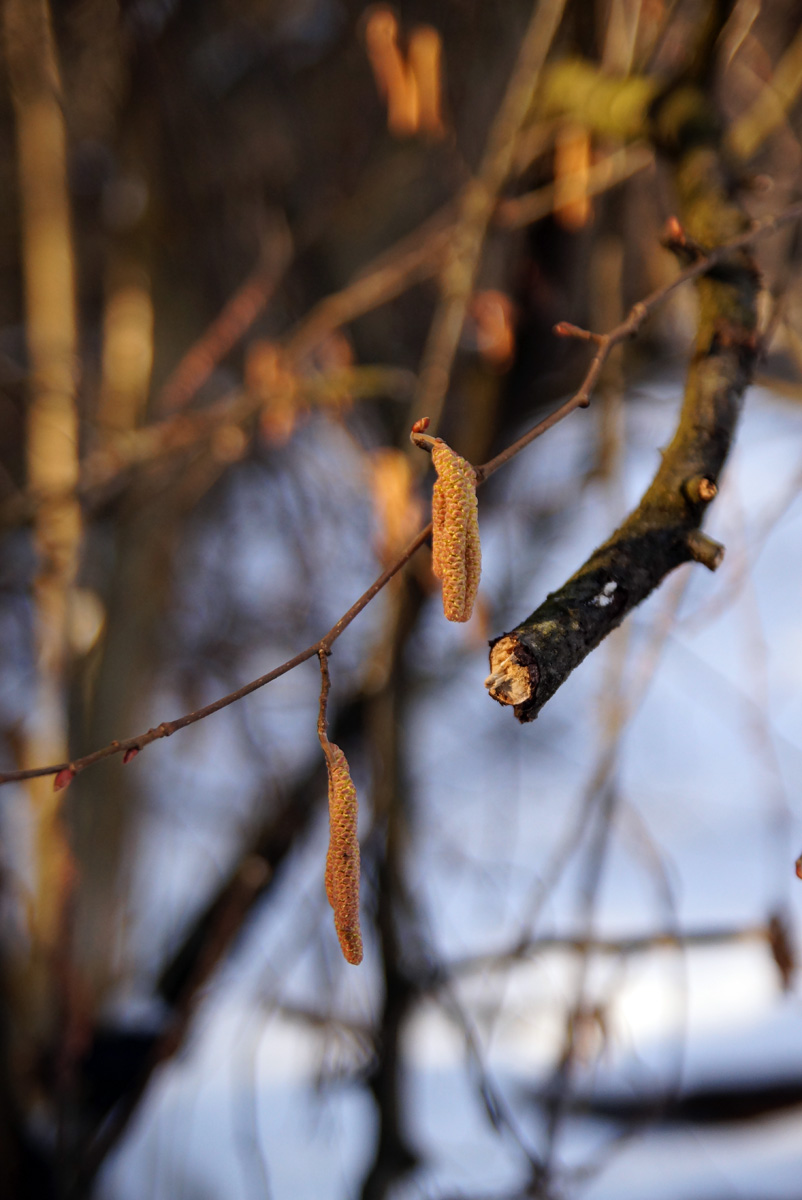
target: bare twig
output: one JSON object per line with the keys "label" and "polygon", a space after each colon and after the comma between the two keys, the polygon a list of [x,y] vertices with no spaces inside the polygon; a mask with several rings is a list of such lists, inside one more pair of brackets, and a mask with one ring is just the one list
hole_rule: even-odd
{"label": "bare twig", "polygon": [[327,733],[327,707],[330,688],[330,673],[328,669],[328,652],[322,648],[318,653],[321,677],[321,685],[319,697],[319,712],[317,728],[319,740],[326,754],[330,745]]}
{"label": "bare twig", "polygon": [[607,334],[598,335],[578,330],[580,336],[585,334],[597,341],[599,347],[577,392],[559,408],[488,462],[475,468],[479,479],[483,481],[517,454],[527,445],[579,407],[586,407],[607,358],[615,346],[635,335],[649,314],[678,287],[703,275],[733,251],[747,247],[759,238],[773,232],[787,224],[802,217],[802,202],[797,202],[779,214],[754,223],[751,229],[708,252],[705,257],[685,268],[672,280],[654,291],[633,306],[622,323]]}
{"label": "bare twig", "polygon": [[[498,951],[469,956],[450,963],[446,973],[448,978],[473,974],[528,960],[538,955],[554,951],[567,951],[578,954],[596,954],[611,957],[641,955],[664,949],[685,949],[729,944],[763,942],[770,946],[771,930],[767,924],[728,928],[712,926],[684,932],[662,930],[648,934],[614,938],[562,935],[546,935],[530,938]],[[440,976],[437,971],[428,985],[439,986]]]}
{"label": "bare twig", "polygon": [[726,137],[726,146],[741,159],[750,159],[775,129],[784,122],[802,90],[802,28],[785,51],[775,69],[772,79],[763,85],[754,103],[730,128]]}
{"label": "bare twig", "polygon": [[[116,741],[72,762],[62,762],[28,770],[0,773],[0,785],[38,776],[52,775],[71,767],[77,772],[104,758],[143,747],[207,717],[259,689],[332,646],[342,633],[426,541],[432,532],[429,523],[322,638],[277,667],[208,705],[125,740]],[[605,360],[613,346],[635,333],[649,313],[679,285],[699,277],[719,263],[729,252],[746,247],[759,238],[802,216],[802,201],[771,217],[754,223],[751,229],[712,250],[706,258],[680,272],[677,277],[635,305],[619,327],[600,337],[601,343],[578,392],[546,418],[534,426],[493,459],[475,468],[478,480],[482,482],[522,451],[529,444],[578,408],[586,406]]]}
{"label": "bare twig", "polygon": [[153,728],[139,735],[123,740],[115,740],[105,747],[72,761],[51,766],[0,774],[0,784],[46,775],[54,775],[69,769],[75,774],[106,757],[140,750],[152,742],[168,736],[225,708],[292,670],[306,661],[328,650],[352,622],[405,564],[431,534],[431,524],[427,524],[417,535],[398,558],[389,566],[321,639],[274,669],[204,707]]}
{"label": "bare twig", "polygon": [[[699,533],[708,500],[689,499],[688,482],[702,476],[714,486],[724,465],[739,418],[743,396],[751,381],[760,348],[758,324],[759,273],[747,249],[756,231],[735,199],[730,173],[718,154],[718,132],[710,119],[709,102],[700,87],[687,86],[678,120],[675,89],[669,88],[651,115],[661,143],[672,150],[679,203],[690,237],[676,219],[669,223],[672,242],[693,248],[694,259],[680,277],[699,278],[700,302],[696,341],[689,368],[678,425],[651,484],[637,506],[589,559],[530,615],[491,644],[490,673],[485,686],[500,704],[510,705],[521,722],[530,721],[591,651],[676,568],[694,558],[715,570],[724,550]],[[719,11],[709,14],[702,29],[693,68],[704,80]],[[655,295],[635,307],[614,337],[639,327]],[[611,334],[601,341],[587,377],[595,385],[609,349]],[[569,404],[587,405],[589,393],[582,388]]]}

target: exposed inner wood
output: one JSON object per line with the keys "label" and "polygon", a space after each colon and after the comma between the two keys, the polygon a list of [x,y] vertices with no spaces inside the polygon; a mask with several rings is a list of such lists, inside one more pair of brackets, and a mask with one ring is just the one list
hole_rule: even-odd
{"label": "exposed inner wood", "polygon": [[492,648],[490,654],[491,674],[485,679],[485,685],[491,697],[503,704],[514,705],[526,703],[532,698],[533,690],[529,668],[517,660],[515,651],[518,644],[517,639],[509,635],[500,639]]}

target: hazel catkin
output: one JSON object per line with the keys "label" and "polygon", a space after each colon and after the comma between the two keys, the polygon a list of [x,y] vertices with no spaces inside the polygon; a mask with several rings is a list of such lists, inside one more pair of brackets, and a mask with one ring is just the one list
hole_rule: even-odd
{"label": "hazel catkin", "polygon": [[432,500],[432,568],[435,575],[442,580],[444,614],[449,621],[464,622],[470,618],[477,592],[481,570],[481,552],[479,538],[475,472],[469,463],[438,437],[432,447],[432,458],[437,474]]}
{"label": "hazel catkin", "polygon": [[356,792],[345,755],[339,747],[329,742],[326,749],[328,777],[330,836],[326,865],[325,881],[326,893],[334,914],[335,927],[343,954],[349,963],[356,965],[361,962],[363,953],[359,916],[360,849],[357,834],[358,805]]}

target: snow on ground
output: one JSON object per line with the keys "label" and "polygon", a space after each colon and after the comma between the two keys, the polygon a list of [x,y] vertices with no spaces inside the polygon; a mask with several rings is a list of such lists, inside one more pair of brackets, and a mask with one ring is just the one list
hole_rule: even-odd
{"label": "snow on ground", "polygon": [[[454,960],[512,945],[524,935],[582,933],[582,856],[574,854],[549,894],[542,895],[542,874],[571,828],[592,832],[583,794],[597,761],[617,657],[625,653],[625,696],[645,692],[623,735],[615,778],[617,805],[592,930],[600,938],[756,925],[780,908],[800,919],[802,891],[792,867],[802,845],[802,621],[802,411],[755,389],[751,394],[735,454],[706,528],[727,546],[726,562],[714,577],[697,566],[682,570],[567,682],[534,725],[521,728],[484,694],[485,654],[466,647],[465,631],[438,628],[435,605],[427,616],[428,639],[457,663],[448,682],[422,692],[408,732],[417,798],[415,884],[432,947]],[[359,1053],[357,1035],[327,1031],[280,1011],[278,999],[334,1008],[359,1022],[372,1014],[377,963],[371,944],[359,973],[334,967],[331,990],[320,999],[319,943],[289,952],[289,913],[315,931],[325,910],[317,880],[323,828],[281,882],[281,897],[254,925],[241,953],[203,1009],[190,1047],[159,1075],[149,1101],[103,1179],[103,1197],[125,1200],[140,1196],[336,1200],[356,1195],[372,1153],[376,1114],[363,1089],[336,1080]],[[421,1005],[406,1034],[411,1132],[424,1160],[397,1197],[500,1194],[525,1178],[526,1149],[542,1149],[543,1115],[534,1098],[553,1067],[579,967],[575,954],[551,948],[499,972],[465,971],[449,989]],[[671,948],[594,959],[587,978],[588,1002],[604,1007],[607,1038],[578,1070],[577,1086],[588,1094],[653,1094],[726,1081],[802,1076],[802,1002],[798,991],[783,996],[767,945],[746,941],[679,952]],[[648,480],[675,421],[678,387],[652,388],[630,407],[625,496],[617,506],[599,485],[571,488],[585,464],[588,418],[578,414],[525,452],[503,479],[509,506],[482,521],[486,584],[502,629],[510,626],[579,564]],[[797,1197],[802,1166],[802,1110],[728,1128],[657,1127],[617,1144],[618,1127],[585,1117],[569,1119],[559,1148],[562,1161],[580,1172],[567,1194],[591,1200],[709,1200]],[[567,497],[563,517],[536,564],[527,559],[529,509],[557,493]],[[527,574],[523,609],[492,595],[495,580],[506,580],[513,561]],[[513,1115],[512,1129],[493,1130],[476,1084],[484,1070],[486,1091]],[[469,1021],[482,1055],[471,1064],[452,1000]],[[644,663],[659,646],[659,670],[644,677]]]}

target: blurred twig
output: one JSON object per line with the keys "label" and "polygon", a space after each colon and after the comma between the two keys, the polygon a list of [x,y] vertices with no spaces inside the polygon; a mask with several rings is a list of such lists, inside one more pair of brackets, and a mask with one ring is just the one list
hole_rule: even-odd
{"label": "blurred twig", "polygon": [[725,141],[727,148],[738,157],[745,160],[751,158],[775,129],[787,118],[788,113],[802,90],[802,27],[782,56],[771,79],[765,83],[753,104],[728,130]]}
{"label": "blurred twig", "polygon": [[591,936],[545,935],[534,937],[510,946],[504,950],[474,955],[450,963],[448,969],[449,976],[464,975],[529,959],[534,956],[552,951],[568,951],[579,954],[598,954],[608,956],[626,956],[650,953],[660,949],[674,948],[683,949],[735,943],[765,942],[770,945],[771,932],[767,923],[740,927],[712,927],[680,932],[665,930],[643,935],[617,938],[603,938]]}
{"label": "blurred twig", "polygon": [[415,283],[431,277],[439,269],[453,230],[453,207],[449,204],[431,217],[419,228],[378,257],[350,283],[339,291],[321,300],[300,322],[285,342],[285,352],[290,361],[297,363],[312,351],[330,333],[399,295]]}
{"label": "blurred twig", "polygon": [[[654,152],[644,144],[635,144],[614,151],[593,164],[588,171],[585,194],[589,196],[599,195],[654,164]],[[524,195],[500,201],[496,211],[495,222],[503,228],[516,229],[541,219],[553,212],[555,200],[555,189],[553,184],[548,184]]]}
{"label": "blurred twig", "polygon": [[[230,306],[239,320],[239,291],[171,376],[180,384],[181,400],[178,411],[140,429],[105,438],[103,445],[89,452],[82,464],[76,494],[90,507],[98,493],[105,496],[133,469],[140,469],[161,458],[187,452],[190,448],[247,424],[262,406],[263,398],[235,393],[189,413],[183,409],[224,352],[214,333],[219,320],[226,326]],[[283,359],[288,369],[299,365],[331,333],[437,273],[456,225],[450,204],[387,252],[379,256],[347,286],[320,301],[298,324],[284,342]],[[615,152],[592,167],[588,194],[599,195],[651,164],[653,155],[639,146]],[[382,389],[404,397],[415,377],[409,372],[384,366],[347,368],[340,382],[356,395],[370,395]],[[502,228],[515,229],[546,217],[554,209],[554,186],[549,184],[521,197],[500,202],[494,218]],[[32,519],[43,500],[36,491],[17,491],[0,503],[0,525],[10,527]],[[299,376],[300,402],[314,403],[329,381],[336,384],[335,375]],[[207,348],[207,336],[215,343],[216,359]],[[242,287],[247,294],[255,284],[255,276]]]}
{"label": "blurred twig", "polygon": [[408,878],[410,826],[410,783],[407,776],[408,753],[402,738],[406,723],[405,705],[410,699],[407,646],[425,597],[413,577],[407,576],[398,602],[389,612],[384,637],[384,651],[389,661],[386,676],[372,696],[365,718],[372,779],[373,829],[366,844],[367,875],[374,877],[374,926],[379,954],[383,996],[376,1020],[376,1054],[366,1080],[375,1098],[378,1120],[373,1158],[362,1182],[361,1200],[382,1200],[419,1159],[405,1116],[405,1060],[404,1043],[410,1017],[418,997],[414,966],[425,955],[420,940],[417,898]]}
{"label": "blurred twig", "polygon": [[216,366],[232,349],[264,309],[275,290],[280,272],[286,263],[283,258],[280,267],[261,267],[250,276],[226,303],[220,313],[183,357],[161,388],[155,404],[156,411],[167,413],[183,408],[209,379]]}
{"label": "blurred twig", "polygon": [[513,166],[518,135],[531,108],[541,71],[562,17],[565,0],[541,0],[535,6],[517,61],[489,135],[476,177],[466,186],[460,201],[457,221],[441,276],[441,299],[431,325],[421,365],[419,389],[415,401],[416,412],[428,414],[436,430],[448,387],[451,370],[459,342],[485,236],[501,190]]}

